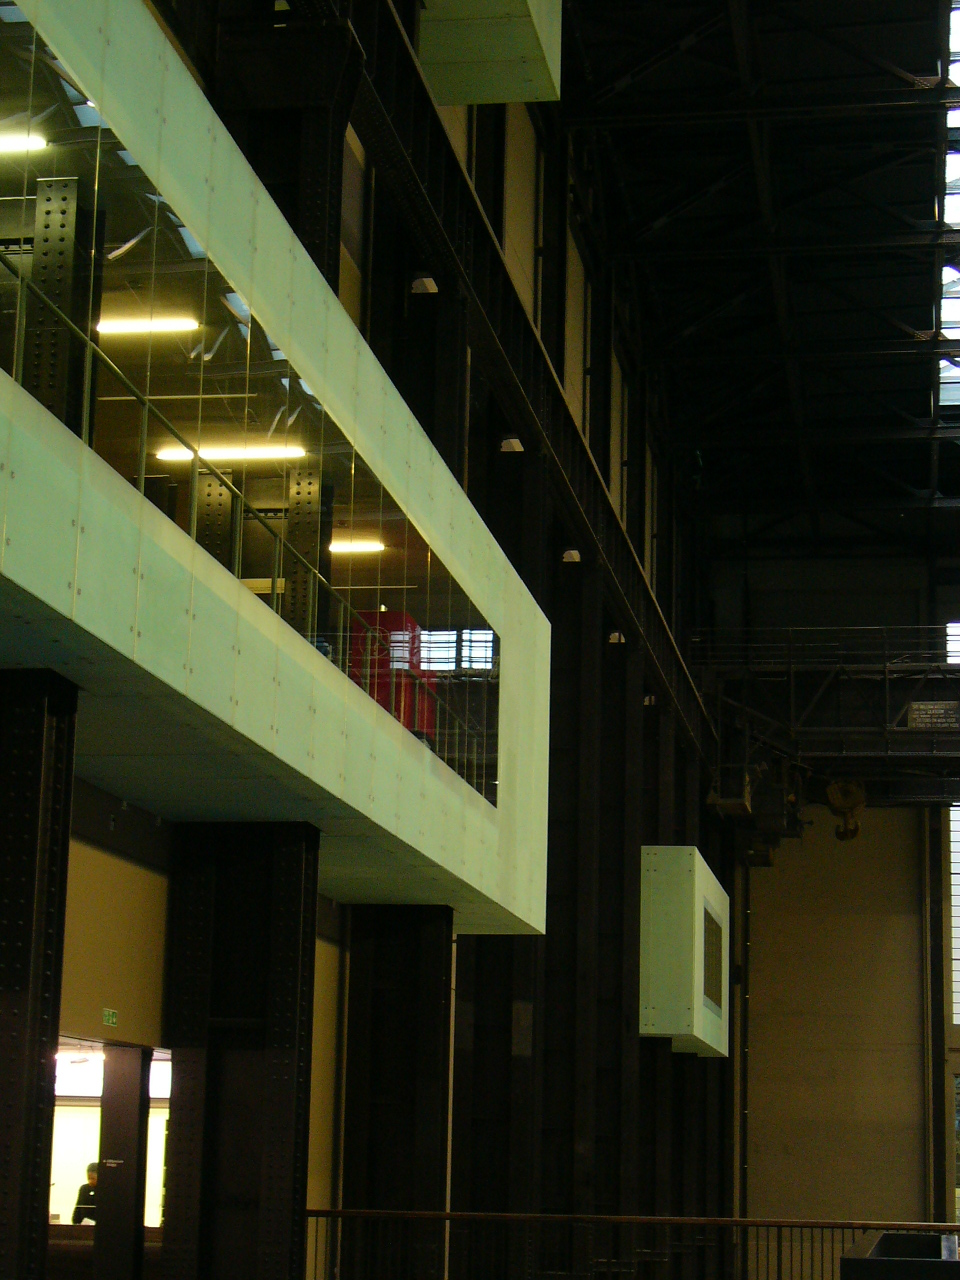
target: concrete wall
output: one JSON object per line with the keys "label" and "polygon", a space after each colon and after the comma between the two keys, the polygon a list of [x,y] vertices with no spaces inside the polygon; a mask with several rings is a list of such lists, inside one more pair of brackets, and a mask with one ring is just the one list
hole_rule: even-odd
{"label": "concrete wall", "polygon": [[428,0],[420,19],[419,54],[423,70],[437,101],[444,104],[557,100],[560,96],[562,6],[560,0]]}
{"label": "concrete wall", "polygon": [[[60,1027],[61,1036],[160,1046],[167,897],[167,877],[78,841],[72,841],[69,858]],[[104,1008],[117,1011],[116,1028],[103,1024]]]}
{"label": "concrete wall", "polygon": [[811,807],[805,816],[815,819],[801,841],[784,842],[771,868],[751,871],[748,1212],[750,1216],[919,1220],[925,1217],[925,1111],[922,958],[922,838],[919,814],[909,810],[867,810],[859,839],[842,844],[834,838],[835,821],[824,807]]}
{"label": "concrete wall", "polygon": [[[230,724],[231,757],[219,753],[228,773],[204,779],[203,796],[188,797],[202,771],[176,746],[160,769],[128,753],[117,766],[119,728],[110,722],[111,741],[77,763],[81,776],[149,811],[174,819],[258,818],[311,821],[324,831],[320,887],[336,901],[433,901],[456,907],[458,928],[479,932],[539,932],[545,916],[550,645],[549,623],[263,187],[151,15],[138,0],[118,7],[103,0],[24,0],[24,13],[98,107],[112,128],[324,404],[326,410],[501,639],[498,804],[495,809],[241,585],[135,492],[7,378],[0,374],[0,519],[0,595],[9,584],[18,615],[40,603],[46,621],[71,633],[58,652],[93,646],[116,678],[97,687],[100,704],[119,692],[117,672],[131,689],[131,723],[143,726],[144,689],[168,710]],[[233,748],[250,752],[286,784],[269,808],[262,803],[272,781],[239,776]],[[8,665],[39,662],[32,617],[0,655]],[[48,663],[90,692],[92,673],[84,660],[80,677],[67,661]],[[317,705],[317,678],[327,685],[335,703]],[[205,649],[199,635],[210,625],[210,638],[231,654]],[[244,690],[235,689],[236,662],[248,664]],[[387,820],[368,825],[373,808]],[[40,508],[58,517],[37,523]],[[156,739],[173,743],[165,724]],[[211,596],[198,583],[210,574]]]}

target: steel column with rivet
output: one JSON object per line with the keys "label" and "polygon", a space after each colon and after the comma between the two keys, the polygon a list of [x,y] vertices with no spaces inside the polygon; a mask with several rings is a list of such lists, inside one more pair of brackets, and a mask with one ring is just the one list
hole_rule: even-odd
{"label": "steel column with rivet", "polygon": [[0,1248],[0,1280],[30,1280],[45,1273],[56,1054],[58,1038],[77,693],[75,687],[51,671],[0,671],[0,1001]]}

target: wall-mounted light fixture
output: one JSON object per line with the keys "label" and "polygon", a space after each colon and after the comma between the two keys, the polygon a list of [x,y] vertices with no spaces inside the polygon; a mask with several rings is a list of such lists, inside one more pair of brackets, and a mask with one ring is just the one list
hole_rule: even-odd
{"label": "wall-mounted light fixture", "polygon": [[427,274],[419,274],[414,276],[411,285],[411,294],[437,294],[439,291],[438,286],[434,278]]}
{"label": "wall-mounted light fixture", "polygon": [[563,551],[562,559],[564,563],[581,563],[581,555],[578,549],[572,548],[568,548]]}
{"label": "wall-mounted light fixture", "polygon": [[519,453],[524,451],[524,446],[518,435],[507,435],[501,440],[500,451],[506,453]]}

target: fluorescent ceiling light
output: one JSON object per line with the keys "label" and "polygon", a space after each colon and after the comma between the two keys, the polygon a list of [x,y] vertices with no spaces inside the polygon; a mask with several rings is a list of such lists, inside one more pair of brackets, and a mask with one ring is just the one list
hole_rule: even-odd
{"label": "fluorescent ceiling light", "polygon": [[[227,445],[223,446],[201,446],[198,451],[201,458],[213,461],[258,461],[303,458],[306,454],[305,449],[299,446],[271,445],[262,446]],[[183,446],[171,446],[160,449],[155,456],[161,461],[182,462],[191,461],[194,455],[192,451]]]}
{"label": "fluorescent ceiling light", "polygon": [[352,540],[333,541],[330,545],[330,551],[334,554],[374,554],[383,552],[386,548],[382,542],[375,540],[356,539]]}
{"label": "fluorescent ceiling light", "polygon": [[0,134],[0,154],[11,154],[24,153],[44,149],[47,145],[47,140],[40,135],[32,134]]}
{"label": "fluorescent ceiling light", "polygon": [[187,317],[151,317],[153,318],[105,319],[100,321],[96,328],[101,334],[124,335],[159,333],[177,333],[195,331],[200,328],[198,320]]}

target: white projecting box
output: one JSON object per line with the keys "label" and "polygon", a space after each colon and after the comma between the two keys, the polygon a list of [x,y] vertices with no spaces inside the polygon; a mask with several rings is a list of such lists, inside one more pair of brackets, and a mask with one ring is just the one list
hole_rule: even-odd
{"label": "white projecting box", "polygon": [[701,1056],[727,1056],[729,1001],[729,898],[695,846],[650,846],[642,848],[640,974],[640,1035],[671,1037],[674,1052],[694,1052]]}

